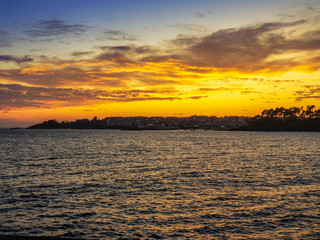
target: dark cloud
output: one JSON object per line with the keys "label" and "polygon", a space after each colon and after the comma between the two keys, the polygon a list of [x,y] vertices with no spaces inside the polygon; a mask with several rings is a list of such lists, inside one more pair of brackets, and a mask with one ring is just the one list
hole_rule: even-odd
{"label": "dark cloud", "polygon": [[116,52],[112,53],[103,53],[96,57],[97,60],[100,60],[104,61],[104,60],[116,63],[117,65],[122,66],[135,63],[134,62],[134,61],[129,59],[126,55],[119,52]]}
{"label": "dark cloud", "polygon": [[217,88],[199,88],[198,90],[202,92],[214,92],[225,91],[229,91],[240,90],[237,88],[233,88],[223,87],[219,87]]}
{"label": "dark cloud", "polygon": [[254,94],[258,93],[262,93],[260,91],[252,90],[245,90],[241,91],[241,94],[250,94],[254,93]]}
{"label": "dark cloud", "polygon": [[298,80],[283,80],[275,79],[277,80],[271,79],[273,80],[266,80],[269,81],[277,83],[298,83],[302,81]]}
{"label": "dark cloud", "polygon": [[105,31],[97,36],[97,40],[104,40],[121,41],[135,41],[139,40],[137,36],[130,34],[127,33],[127,32],[116,30],[105,30]]}
{"label": "dark cloud", "polygon": [[76,52],[72,52],[71,55],[75,57],[79,57],[93,54],[95,52],[91,51],[74,51]]}
{"label": "dark cloud", "polygon": [[106,47],[102,47],[102,49],[111,51],[116,52],[128,52],[133,50],[133,48],[129,46],[104,46]]}
{"label": "dark cloud", "polygon": [[209,15],[213,14],[213,11],[209,10],[205,12],[199,12],[195,13],[195,16],[199,18],[203,18]]}
{"label": "dark cloud", "polygon": [[33,58],[32,58],[27,55],[23,57],[18,57],[10,55],[0,55],[0,61],[9,62],[14,62],[18,64],[19,64],[27,62],[32,62],[33,60]]}
{"label": "dark cloud", "polygon": [[189,98],[189,99],[198,100],[203,98],[207,98],[210,96],[192,96],[190,97]]}
{"label": "dark cloud", "polygon": [[[319,68],[318,57],[313,59],[297,58],[276,60],[270,61],[267,57],[288,52],[311,51],[320,50],[320,30],[308,31],[302,34],[295,33],[290,35],[284,34],[288,27],[297,27],[304,26],[305,20],[291,22],[274,22],[234,29],[224,29],[203,37],[180,36],[158,48],[146,45],[122,44],[117,45],[95,46],[95,51],[101,51],[96,55],[91,51],[78,51],[70,54],[74,57],[89,56],[84,60],[62,60],[58,58],[49,58],[45,56],[39,56],[35,59],[46,64],[18,70],[0,70],[0,77],[10,80],[22,82],[39,86],[55,87],[62,86],[83,86],[126,87],[134,81],[144,86],[179,84],[193,84],[194,81],[187,82],[191,79],[201,79],[208,73],[223,73],[232,70],[244,72],[252,72],[261,70],[265,72],[288,71],[293,67],[307,63],[315,69]],[[71,25],[59,20],[52,20],[44,24],[39,24],[41,31],[52,29],[51,33],[39,33],[38,36],[49,36],[56,31],[58,35],[69,30],[73,33],[79,33],[86,30],[84,25]],[[0,61],[12,61],[19,64],[33,61],[29,56],[19,57],[7,55],[0,55]],[[224,81],[250,80],[257,81],[267,81],[260,78],[236,78],[232,77],[218,79]],[[201,91],[233,91],[235,88],[211,88]]]}
{"label": "dark cloud", "polygon": [[[161,79],[161,74],[153,73],[146,73],[146,74],[138,76],[135,78],[145,85],[153,86],[168,85],[173,84],[171,85],[179,84],[179,80],[169,80],[164,78],[167,76],[162,76],[162,78]],[[159,78],[160,76],[160,80]]]}
{"label": "dark cloud", "polygon": [[50,86],[54,87],[61,86],[78,84],[91,85],[100,85],[116,87],[123,86],[123,80],[120,78],[121,76],[110,75],[110,73],[104,73],[99,70],[93,70],[88,73],[88,71],[79,68],[73,67],[65,67],[65,68],[54,70],[49,69],[28,71],[29,70],[14,70],[0,71],[0,77],[1,77],[15,81],[18,81],[31,84],[43,86]]}
{"label": "dark cloud", "polygon": [[172,45],[173,45],[173,48],[188,48],[197,44],[200,42],[201,42],[201,38],[196,37],[192,37],[184,35],[179,35],[174,39],[167,42]]}
{"label": "dark cloud", "polygon": [[97,46],[95,47],[100,49],[106,53],[113,53],[132,54],[136,55],[143,54],[155,54],[157,51],[158,50],[149,46],[145,46],[127,45],[122,45],[112,46],[106,45],[108,46]]}
{"label": "dark cloud", "polygon": [[115,102],[123,102],[140,101],[162,101],[166,100],[167,101],[180,100],[183,98],[175,97],[151,97],[147,96],[149,97],[131,97],[123,98],[107,97],[102,100],[105,100]]}
{"label": "dark cloud", "polygon": [[296,101],[301,101],[305,99],[320,99],[320,85],[306,85],[303,90],[299,90],[293,95],[297,96],[295,98]]}
{"label": "dark cloud", "polygon": [[18,84],[0,84],[0,109],[25,108],[25,107],[42,108],[48,108],[54,106],[67,106],[84,105],[89,102],[109,101],[116,102],[144,101],[155,100],[179,100],[179,97],[164,97],[158,95],[166,92],[164,89],[160,90],[118,90],[110,91],[93,89],[95,90],[64,88],[29,87]]}
{"label": "dark cloud", "polygon": [[[310,20],[301,20],[292,22],[274,22],[240,28],[224,29],[203,37],[185,36],[182,35],[169,42],[171,46],[170,56],[147,56],[142,60],[153,61],[165,60],[169,58],[177,60],[194,67],[218,68],[220,72],[232,69],[244,72],[250,72],[262,70],[271,71],[288,71],[296,66],[306,64],[306,59],[296,58],[272,61],[268,60],[269,56],[282,54],[287,52],[314,51],[320,50],[320,31],[316,30],[303,33],[299,33],[291,31],[289,36],[288,32],[291,27],[299,27],[303,28],[304,24],[312,24]],[[316,22],[313,24],[320,24]]]}
{"label": "dark cloud", "polygon": [[[305,20],[290,22],[274,22],[234,29],[224,29],[203,37],[193,37],[181,35],[166,44],[166,50],[148,46],[125,45],[111,46],[103,46],[97,47],[104,51],[95,59],[110,61],[120,66],[133,65],[142,66],[147,63],[155,63],[168,62],[185,65],[182,70],[186,72],[192,72],[196,78],[205,73],[216,72],[218,71],[222,73],[231,69],[243,72],[252,72],[262,70],[266,72],[289,71],[296,66],[306,64],[306,59],[290,58],[272,61],[268,59],[271,56],[286,53],[286,52],[320,50],[320,31],[310,31],[300,34],[286,35],[288,28],[302,26],[307,23],[310,23]],[[181,78],[181,73],[176,74],[180,70],[176,68],[170,71],[166,70],[165,74],[171,78]]]}
{"label": "dark cloud", "polygon": [[[307,45],[309,49],[312,49],[310,40],[304,37],[294,40],[290,40],[281,35],[271,32],[276,30],[291,26],[296,26],[305,22],[303,21],[296,21],[298,22],[286,23],[266,23],[258,26],[236,29],[231,29],[221,30],[210,35],[202,38],[200,42],[189,47],[188,51],[195,56],[193,63],[197,65],[224,68],[237,68],[243,70],[257,70],[254,68],[264,68],[268,66],[263,64],[263,61],[272,54],[276,54],[281,53],[287,50],[305,50]],[[318,45],[313,44],[315,49],[319,49]]]}
{"label": "dark cloud", "polygon": [[186,69],[186,71],[191,72],[205,74],[203,73],[208,73],[212,72],[212,69],[210,68],[205,68],[207,69],[201,68],[190,67]]}
{"label": "dark cloud", "polygon": [[231,92],[240,91],[241,94],[247,94],[258,93],[262,93],[260,92],[250,88],[247,88],[239,86],[237,87],[226,87],[208,88],[199,88],[198,91],[203,92]]}
{"label": "dark cloud", "polygon": [[[55,87],[68,85],[71,86],[77,85],[78,86],[84,85],[104,87],[126,87],[132,80],[138,82],[139,82],[145,86],[166,85],[175,84],[179,83],[179,78],[184,76],[169,72],[173,70],[165,68],[164,71],[147,71],[138,68],[139,62],[134,62],[127,58],[125,54],[115,53],[104,53],[95,58],[97,59],[82,60],[85,67],[88,62],[91,67],[82,68],[77,66],[81,65],[81,61],[76,62],[70,61],[62,61],[58,59],[44,59],[44,62],[49,63],[46,69],[43,66],[27,67],[26,68],[10,70],[0,70],[0,77],[14,81],[18,81],[39,86]],[[119,72],[118,67],[129,67],[125,70]],[[101,61],[105,61],[102,65]],[[134,70],[130,70],[132,66]]]}
{"label": "dark cloud", "polygon": [[139,62],[148,63],[146,62],[154,63],[169,62],[174,59],[174,60],[178,60],[182,58],[180,55],[154,55],[154,56],[149,55],[144,57],[143,57],[139,59],[141,61]]}
{"label": "dark cloud", "polygon": [[55,37],[67,35],[78,35],[86,31],[88,27],[84,25],[80,24],[69,24],[62,20],[54,19],[50,20],[44,20],[38,21],[31,25],[31,29],[25,31],[28,36],[32,38],[40,38]]}
{"label": "dark cloud", "polygon": [[118,46],[102,46],[96,47],[104,51],[95,58],[98,60],[104,60],[111,61],[118,64],[122,66],[128,64],[138,64],[143,61],[142,59],[146,57],[151,55],[156,54],[157,50],[154,48],[147,46],[125,45],[120,45]]}

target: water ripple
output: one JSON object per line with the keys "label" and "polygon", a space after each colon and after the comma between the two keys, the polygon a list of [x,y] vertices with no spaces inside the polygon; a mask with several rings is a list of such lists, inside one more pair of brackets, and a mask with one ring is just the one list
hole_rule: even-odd
{"label": "water ripple", "polygon": [[22,130],[0,131],[0,194],[0,234],[68,237],[79,239],[317,239],[320,234],[319,222],[320,182],[320,133],[269,133],[190,131],[150,131],[142,132],[128,131],[68,130]]}

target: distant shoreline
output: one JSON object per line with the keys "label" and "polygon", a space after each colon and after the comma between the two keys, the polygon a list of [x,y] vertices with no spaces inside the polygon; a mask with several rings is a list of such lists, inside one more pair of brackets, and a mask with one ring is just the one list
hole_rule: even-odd
{"label": "distant shoreline", "polygon": [[267,109],[262,111],[261,114],[254,117],[234,116],[217,117],[215,116],[199,116],[195,115],[188,117],[115,117],[109,117],[102,119],[95,117],[91,120],[87,119],[81,119],[74,121],[65,121],[59,122],[56,120],[50,120],[25,128],[28,129],[106,129],[135,130],[139,131],[146,130],[194,130],[199,129],[208,130],[231,131],[256,131],[277,132],[282,131],[287,132],[291,131],[296,132],[320,132],[320,109],[315,109],[315,105],[308,105],[305,110],[303,107],[292,107],[290,108],[278,107],[274,109]]}

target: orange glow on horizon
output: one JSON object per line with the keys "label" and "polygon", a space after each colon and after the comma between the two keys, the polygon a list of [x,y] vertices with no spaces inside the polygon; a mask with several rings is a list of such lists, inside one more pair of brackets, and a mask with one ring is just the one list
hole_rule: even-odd
{"label": "orange glow on horizon", "polygon": [[[11,35],[7,32],[3,32],[4,36],[22,36],[18,38],[5,37],[1,46],[5,53],[0,55],[1,68],[0,73],[0,120],[31,121],[39,122],[50,119],[65,120],[72,120],[84,118],[116,116],[185,116],[195,115],[222,116],[228,115],[253,116],[258,114],[264,109],[280,106],[289,107],[294,106],[319,105],[320,93],[320,50],[319,43],[320,39],[318,14],[309,9],[307,14],[288,18],[262,19],[247,23],[242,26],[235,22],[220,27],[209,25],[209,15],[205,15],[201,21],[197,18],[187,18],[197,24],[165,24],[159,34],[149,26],[148,34],[141,35],[130,33],[123,29],[113,30],[102,28],[100,23],[94,27],[82,23],[72,24],[65,20],[32,20],[29,24],[21,25],[21,31]],[[166,35],[164,29],[170,30],[170,34]],[[159,40],[159,35],[164,34]]]}

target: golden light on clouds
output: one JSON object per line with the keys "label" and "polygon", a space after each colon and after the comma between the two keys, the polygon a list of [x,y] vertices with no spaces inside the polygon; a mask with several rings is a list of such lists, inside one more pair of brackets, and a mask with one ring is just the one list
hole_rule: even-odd
{"label": "golden light on clouds", "polygon": [[[1,119],[25,120],[38,122],[52,118],[59,120],[71,120],[78,118],[117,116],[134,116],[207,115],[240,115],[253,116],[265,108],[281,105],[287,107],[296,105],[317,104],[320,98],[319,90],[320,68],[320,21],[314,9],[319,6],[315,4],[307,16],[284,17],[234,28],[209,29],[205,23],[166,25],[172,29],[183,29],[183,34],[177,34],[174,38],[152,44],[143,41],[142,37],[122,30],[98,29],[90,25],[57,19],[38,20],[24,26],[23,31],[19,33],[22,37],[15,39],[9,30],[2,31],[12,38],[10,43],[7,38],[2,37],[0,46],[6,53],[0,55],[0,61],[3,65],[0,70],[0,99]],[[14,47],[15,44],[21,48],[31,45],[33,49],[17,52]],[[212,15],[198,15],[198,19],[204,21]],[[38,51],[35,44],[41,45]],[[195,31],[195,26],[202,31]]]}

